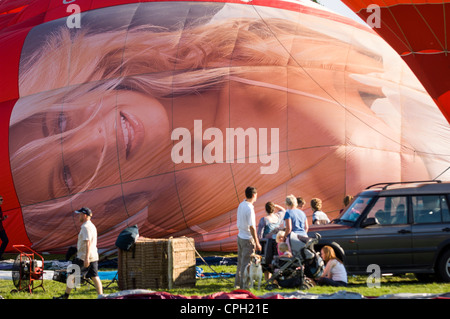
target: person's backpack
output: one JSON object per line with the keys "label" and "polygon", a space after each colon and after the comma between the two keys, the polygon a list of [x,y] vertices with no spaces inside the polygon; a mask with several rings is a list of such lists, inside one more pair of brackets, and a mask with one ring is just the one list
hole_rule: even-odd
{"label": "person's backpack", "polygon": [[138,228],[137,224],[126,228],[120,233],[117,239],[115,244],[118,248],[123,250],[128,251],[136,241],[139,235]]}

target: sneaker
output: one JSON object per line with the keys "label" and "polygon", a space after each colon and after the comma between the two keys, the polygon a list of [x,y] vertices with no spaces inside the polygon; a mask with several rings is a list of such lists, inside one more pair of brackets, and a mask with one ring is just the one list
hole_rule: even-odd
{"label": "sneaker", "polygon": [[68,299],[69,295],[65,294],[62,295],[58,297],[53,297],[54,300],[59,299]]}

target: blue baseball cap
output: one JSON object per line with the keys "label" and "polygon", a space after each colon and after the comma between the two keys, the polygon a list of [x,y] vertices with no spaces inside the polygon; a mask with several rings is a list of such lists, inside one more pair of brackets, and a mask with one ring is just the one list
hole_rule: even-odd
{"label": "blue baseball cap", "polygon": [[92,212],[89,208],[85,207],[83,207],[75,211],[76,214],[80,214],[81,213],[85,214],[89,216],[92,216]]}

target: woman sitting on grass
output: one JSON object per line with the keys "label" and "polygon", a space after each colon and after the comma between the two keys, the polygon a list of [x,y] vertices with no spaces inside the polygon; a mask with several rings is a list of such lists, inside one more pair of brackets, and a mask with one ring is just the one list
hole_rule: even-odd
{"label": "woman sitting on grass", "polygon": [[334,249],[330,246],[324,246],[321,250],[321,256],[324,261],[326,265],[322,278],[321,276],[317,281],[317,285],[337,286],[347,286],[347,273],[344,265],[341,260],[337,259]]}

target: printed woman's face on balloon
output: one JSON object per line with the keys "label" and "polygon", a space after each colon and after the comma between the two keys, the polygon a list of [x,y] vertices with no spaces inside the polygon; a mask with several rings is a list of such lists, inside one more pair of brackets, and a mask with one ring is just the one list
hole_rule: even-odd
{"label": "printed woman's face on balloon", "polygon": [[[18,149],[23,141],[21,137],[32,141],[27,144],[50,140],[26,155],[22,162],[27,162],[15,175],[18,185],[24,185],[24,202],[34,203],[75,194],[79,192],[129,181],[136,178],[153,175],[167,158],[163,158],[164,149],[162,141],[169,140],[169,126],[167,114],[163,106],[155,98],[131,91],[119,91],[101,95],[99,99],[92,100],[91,105],[84,106],[79,109],[66,111],[63,106],[60,111],[44,113],[38,116],[39,120],[27,120],[11,128],[11,145]],[[27,187],[26,184],[35,185],[39,182],[42,187]],[[34,158],[38,158],[33,163],[27,163]]]}
{"label": "printed woman's face on balloon", "polygon": [[[384,72],[383,58],[368,47],[331,37],[298,23],[297,13],[283,13],[286,19],[278,18],[278,9],[264,9],[264,23],[250,12],[236,18],[232,13],[239,5],[224,4],[208,5],[216,15],[186,17],[186,21],[196,21],[177,28],[173,25],[153,25],[160,17],[151,13],[154,3],[139,4],[136,12],[140,25],[132,18],[136,8],[120,8],[131,18],[124,28],[109,27],[108,32],[65,30],[63,21],[41,37],[46,40],[32,47],[40,54],[24,59],[21,69],[23,95],[14,108],[10,129],[10,152],[14,183],[25,215],[48,214],[54,217],[66,205],[92,207],[102,234],[117,233],[117,225],[135,218],[159,235],[188,233],[205,234],[230,224],[229,213],[238,205],[241,191],[249,184],[256,186],[262,202],[285,197],[287,187],[302,188],[302,193],[311,192],[303,185],[326,185],[331,199],[341,203],[342,185],[377,178],[401,175],[402,167],[411,167],[415,177],[427,175],[421,159],[400,158],[401,137],[371,110],[372,102],[384,96],[380,85],[363,84],[354,75],[369,75]],[[50,71],[56,64],[61,70],[61,80],[40,81],[35,78]],[[46,235],[40,229],[29,226],[30,237],[40,238]],[[264,174],[262,168],[272,169],[269,174]],[[214,209],[207,203],[214,198]],[[230,141],[230,130],[236,134]],[[63,229],[58,236],[65,237]]]}

